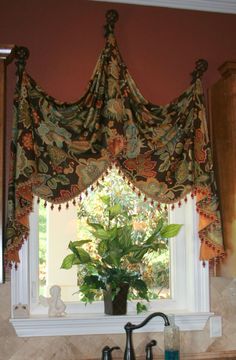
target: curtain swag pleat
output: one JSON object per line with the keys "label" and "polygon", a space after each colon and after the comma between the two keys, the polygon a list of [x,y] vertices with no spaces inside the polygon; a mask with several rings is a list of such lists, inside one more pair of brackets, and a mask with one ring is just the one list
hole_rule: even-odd
{"label": "curtain swag pleat", "polygon": [[134,189],[143,194],[145,198],[158,204],[181,204],[189,193],[196,197],[196,205],[199,216],[199,238],[201,242],[200,260],[222,259],[225,255],[223,244],[220,213],[210,147],[207,131],[203,92],[200,77],[205,69],[201,69],[201,63],[193,73],[193,82],[177,99],[164,106],[154,105],[142,96],[121,57],[113,31],[116,18],[112,18],[105,28],[106,42],[86,91],[82,98],[73,103],[61,102],[46,94],[26,71],[22,68],[18,78],[14,103],[13,137],[11,147],[11,167],[8,198],[8,219],[5,258],[8,263],[19,263],[18,251],[29,234],[29,216],[33,206],[33,197],[36,196],[54,205],[72,201],[91,186],[95,185],[114,164]]}

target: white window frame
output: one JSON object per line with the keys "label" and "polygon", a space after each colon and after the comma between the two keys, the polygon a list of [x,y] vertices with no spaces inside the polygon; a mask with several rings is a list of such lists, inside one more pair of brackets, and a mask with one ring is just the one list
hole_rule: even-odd
{"label": "white window frame", "polygon": [[[49,318],[45,309],[39,306],[38,301],[38,243],[35,239],[38,232],[38,225],[37,216],[32,215],[30,219],[31,233],[29,241],[24,244],[20,252],[21,263],[16,271],[13,267],[11,274],[12,278],[12,308],[11,321],[18,336],[46,336],[69,335],[124,333],[124,326],[127,322],[138,323],[145,319],[147,313],[137,315],[129,303],[127,316],[111,316],[103,314],[103,302],[99,302],[86,306],[82,303],[67,304],[67,316],[60,318]],[[156,311],[161,311],[167,314],[175,314],[176,322],[182,331],[195,330],[203,330],[209,317],[213,315],[209,308],[209,267],[207,261],[204,268],[202,262],[198,260],[199,254],[199,242],[197,230],[198,215],[195,209],[195,201],[189,196],[186,204],[170,212],[170,223],[183,223],[183,219],[187,226],[183,226],[177,237],[171,240],[170,244],[171,254],[171,268],[176,270],[171,278],[172,299],[150,301],[149,313]],[[156,318],[138,331],[142,332],[163,331],[163,320]],[[21,311],[21,306],[26,311]]]}

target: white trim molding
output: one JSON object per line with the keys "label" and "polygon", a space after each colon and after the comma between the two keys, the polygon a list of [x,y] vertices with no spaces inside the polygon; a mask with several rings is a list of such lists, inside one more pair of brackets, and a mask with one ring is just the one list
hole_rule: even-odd
{"label": "white trim molding", "polygon": [[[17,334],[20,337],[51,336],[65,336],[93,334],[119,334],[124,333],[124,325],[128,322],[136,324],[141,323],[149,314],[141,315],[110,316],[102,314],[92,314],[92,316],[79,316],[71,315],[61,318],[50,318],[43,316],[32,316],[27,319],[11,319],[10,321],[14,327]],[[203,330],[207,321],[214,313],[190,313],[188,314],[183,314],[175,315],[175,323],[179,326],[181,331],[188,331]],[[158,318],[154,318],[146,326],[135,331],[144,333],[151,332],[162,332],[164,328],[163,319]]]}
{"label": "white trim molding", "polygon": [[[95,334],[124,333],[124,325],[128,322],[138,324],[144,320],[148,314],[158,311],[162,311],[166,314],[175,314],[175,320],[182,331],[188,331],[203,330],[209,317],[213,315],[209,309],[209,271],[208,262],[204,268],[198,259],[199,249],[199,242],[197,230],[198,215],[195,209],[195,201],[188,195],[188,201],[169,213],[171,223],[185,223],[177,237],[170,242],[171,262],[171,288],[172,298],[164,299],[149,302],[149,313],[136,315],[134,302],[128,302],[128,314],[124,316],[109,316],[103,314],[103,301],[85,305],[79,302],[67,303],[66,316],[58,318],[47,317],[47,309],[39,304],[38,293],[38,252],[37,239],[38,233],[37,216],[31,215],[30,220],[31,232],[29,241],[24,244],[20,252],[21,261],[18,269],[12,269],[12,315],[11,322],[15,329],[18,336],[22,337],[39,336],[55,336]],[[163,319],[155,318],[139,332],[150,332],[163,331]],[[37,214],[37,205],[33,209]]]}
{"label": "white trim molding", "polygon": [[113,3],[118,3],[138,5],[153,6],[171,8],[189,10],[194,10],[211,12],[231,14],[236,14],[236,0],[92,0],[95,1],[99,1]]}

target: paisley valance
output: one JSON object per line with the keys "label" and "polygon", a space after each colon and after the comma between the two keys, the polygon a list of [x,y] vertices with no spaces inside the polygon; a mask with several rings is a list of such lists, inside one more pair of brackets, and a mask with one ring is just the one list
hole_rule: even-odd
{"label": "paisley valance", "polygon": [[206,123],[203,91],[200,78],[196,78],[188,88],[174,101],[164,106],[152,104],[142,96],[121,57],[111,25],[107,30],[106,42],[86,91],[82,98],[72,103],[60,102],[45,93],[24,69],[17,82],[14,104],[13,140],[11,146],[11,172],[9,184],[7,237],[5,257],[8,262],[19,262],[18,251],[29,233],[29,214],[32,210],[34,195],[52,204],[60,204],[72,200],[91,186],[103,175],[112,164],[118,166],[123,174],[130,182],[133,187],[157,204],[181,204],[189,193],[196,197],[197,209],[199,213],[199,236],[201,243],[200,260],[221,259],[224,255],[220,214]]}

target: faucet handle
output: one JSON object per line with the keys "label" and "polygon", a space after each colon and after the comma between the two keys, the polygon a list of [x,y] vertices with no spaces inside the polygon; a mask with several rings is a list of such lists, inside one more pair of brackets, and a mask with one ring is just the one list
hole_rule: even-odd
{"label": "faucet handle", "polygon": [[152,340],[146,345],[145,349],[146,353],[146,360],[153,360],[153,358],[152,347],[157,345],[157,341],[156,340]]}
{"label": "faucet handle", "polygon": [[117,346],[115,346],[111,348],[109,346],[105,346],[102,350],[102,359],[100,360],[112,360],[112,354],[111,356],[112,351],[117,349],[117,350],[121,348]]}

